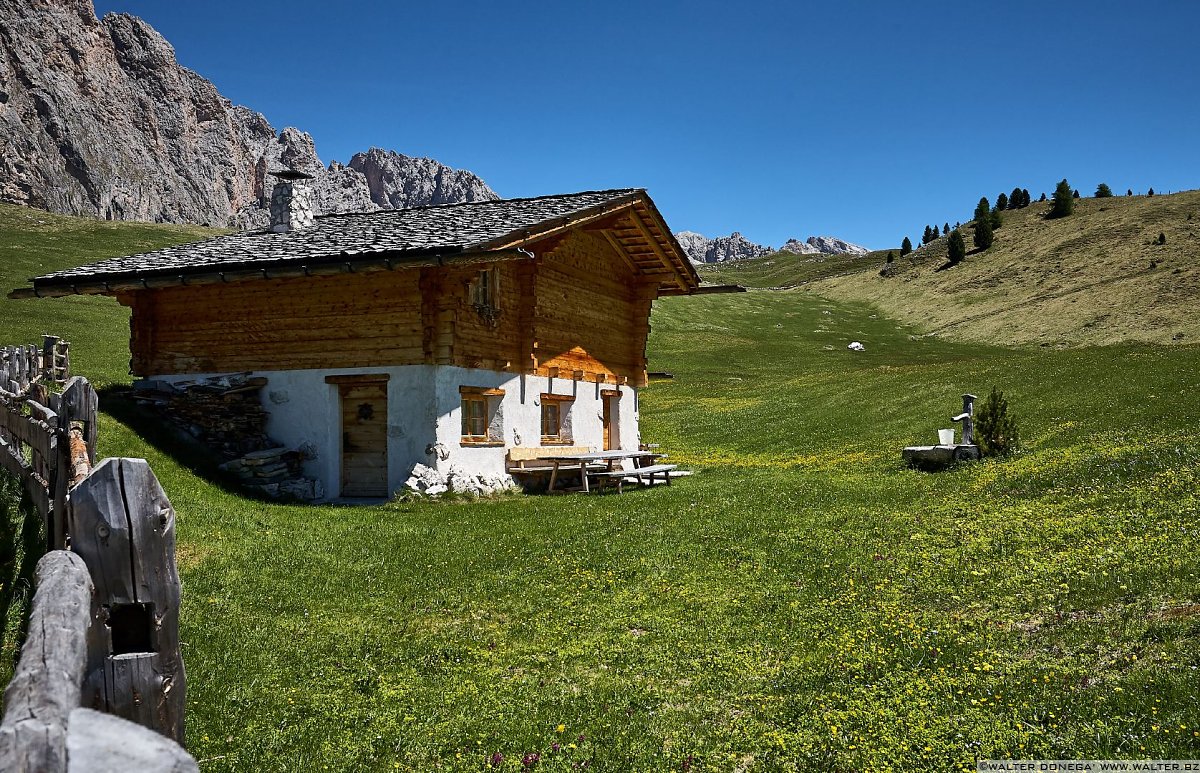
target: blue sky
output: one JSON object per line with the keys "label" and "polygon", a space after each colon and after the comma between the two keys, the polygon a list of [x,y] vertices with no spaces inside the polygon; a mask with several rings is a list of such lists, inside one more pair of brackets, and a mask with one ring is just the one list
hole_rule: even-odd
{"label": "blue sky", "polygon": [[1064,176],[1086,196],[1102,181],[1119,193],[1200,188],[1200,57],[1196,56],[1200,2],[1172,2],[706,2],[400,2],[95,0],[96,11],[141,15],[174,45],[180,62],[208,78],[231,100],[262,112],[277,129],[292,124],[313,134],[322,161],[345,160],[374,145],[472,170],[505,197],[627,186],[647,187],[673,229],[720,235],[737,229],[753,240],[778,246],[788,238],[827,233],[878,249],[920,236],[925,224],[969,219],[979,197],[1028,187],[1035,199]]}

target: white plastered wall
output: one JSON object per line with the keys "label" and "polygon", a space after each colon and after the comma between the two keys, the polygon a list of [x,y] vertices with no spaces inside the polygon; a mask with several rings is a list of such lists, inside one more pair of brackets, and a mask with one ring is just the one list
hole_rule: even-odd
{"label": "white plastered wall", "polygon": [[[548,393],[575,397],[562,411],[569,412],[572,445],[603,448],[602,392],[617,389],[619,393],[614,424],[620,449],[637,450],[639,442],[637,396],[631,387],[448,366],[412,365],[408,366],[274,371],[257,371],[251,375],[268,378],[268,385],[261,390],[262,402],[269,415],[266,434],[291,449],[305,447],[316,453],[305,465],[305,475],[320,480],[331,499],[340,494],[341,434],[338,385],[325,383],[326,376],[380,374],[388,375],[388,489],[393,493],[402,487],[418,462],[447,473],[453,466],[471,474],[503,476],[507,449],[514,446],[537,447],[541,446],[541,394]],[[502,438],[503,446],[477,447],[461,444],[461,390],[463,386],[504,390],[504,396],[492,398],[497,439]],[[153,377],[172,382],[205,379],[206,375]],[[435,443],[434,454],[426,453]]]}

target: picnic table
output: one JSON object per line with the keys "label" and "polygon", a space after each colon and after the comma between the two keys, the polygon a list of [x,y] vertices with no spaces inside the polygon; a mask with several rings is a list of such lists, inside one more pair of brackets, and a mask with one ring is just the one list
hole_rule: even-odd
{"label": "picnic table", "polygon": [[[612,450],[550,457],[545,457],[539,460],[550,463],[553,467],[546,493],[555,493],[555,487],[560,470],[567,471],[579,470],[582,491],[590,492],[589,477],[599,477],[615,482],[620,493],[621,484],[626,477],[637,477],[640,482],[643,475],[648,475],[651,483],[655,474],[662,473],[666,482],[670,481],[669,472],[675,465],[654,465],[654,461],[664,455],[651,451],[633,451]],[[617,464],[628,459],[634,460],[634,468],[630,470],[619,468]]]}

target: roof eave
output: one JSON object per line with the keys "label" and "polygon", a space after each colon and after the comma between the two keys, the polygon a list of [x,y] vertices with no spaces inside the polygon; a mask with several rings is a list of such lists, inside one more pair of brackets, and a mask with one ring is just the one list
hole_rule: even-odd
{"label": "roof eave", "polygon": [[111,295],[170,287],[213,284],[260,280],[321,276],[484,262],[529,259],[531,255],[517,249],[473,250],[459,252],[424,251],[420,254],[389,252],[350,256],[346,255],[330,256],[303,262],[289,262],[267,267],[252,267],[244,265],[233,265],[218,271],[208,267],[182,272],[167,272],[100,279],[84,276],[75,281],[34,282],[34,286],[12,290],[7,297],[13,299],[60,297],[75,295]]}

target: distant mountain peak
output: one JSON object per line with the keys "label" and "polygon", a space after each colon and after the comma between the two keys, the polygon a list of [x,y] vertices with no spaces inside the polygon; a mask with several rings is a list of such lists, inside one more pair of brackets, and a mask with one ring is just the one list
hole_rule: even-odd
{"label": "distant mountain peak", "polygon": [[[693,263],[711,263],[747,259],[769,254],[775,251],[771,247],[750,242],[740,232],[734,231],[731,235],[710,239],[699,233],[691,231],[681,231],[674,234]],[[778,250],[799,254],[844,254],[863,255],[870,251],[866,248],[834,237],[822,236],[811,236],[804,242],[794,239],[789,240]]]}

